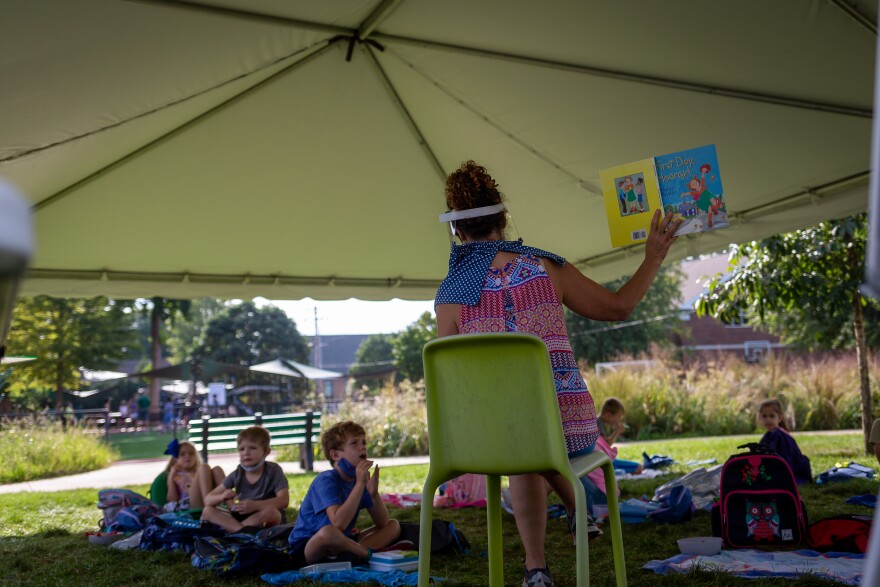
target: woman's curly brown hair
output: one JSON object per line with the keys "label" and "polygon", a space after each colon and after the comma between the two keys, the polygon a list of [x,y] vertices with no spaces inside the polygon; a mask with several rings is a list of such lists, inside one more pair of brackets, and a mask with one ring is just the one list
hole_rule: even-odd
{"label": "woman's curly brown hair", "polygon": [[[445,188],[445,193],[447,208],[451,210],[464,210],[498,204],[502,202],[503,198],[494,179],[490,176],[485,168],[470,160],[461,164],[459,168],[447,177]],[[497,230],[501,235],[506,227],[506,215],[504,211],[495,214],[468,219],[459,220],[455,222],[456,230],[461,229],[470,239],[483,239]]]}

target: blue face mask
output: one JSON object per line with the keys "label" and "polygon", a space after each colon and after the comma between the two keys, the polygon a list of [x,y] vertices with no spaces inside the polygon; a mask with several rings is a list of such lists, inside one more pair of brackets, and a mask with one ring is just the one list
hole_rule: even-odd
{"label": "blue face mask", "polygon": [[340,458],[338,462],[339,467],[342,473],[348,477],[356,478],[356,467],[349,462],[344,458]]}
{"label": "blue face mask", "polygon": [[265,462],[265,457],[262,459],[256,464],[252,466],[247,466],[243,464],[240,463],[241,468],[245,470],[247,472],[251,472],[256,470],[263,466]]}

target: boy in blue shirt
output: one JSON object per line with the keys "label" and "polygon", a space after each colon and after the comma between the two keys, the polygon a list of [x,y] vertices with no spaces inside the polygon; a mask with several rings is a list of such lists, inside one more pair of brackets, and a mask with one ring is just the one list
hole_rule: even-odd
{"label": "boy in blue shirt", "polygon": [[[331,470],[320,473],[313,481],[301,505],[295,526],[289,537],[292,557],[299,566],[310,564],[345,553],[350,553],[362,560],[369,560],[372,550],[386,547],[396,541],[400,534],[399,522],[390,518],[379,492],[379,466],[370,474],[373,462],[367,459],[365,431],[361,425],[348,421],[336,424],[322,434],[322,450],[333,466]],[[354,529],[360,509],[367,509],[375,525],[354,535]]]}

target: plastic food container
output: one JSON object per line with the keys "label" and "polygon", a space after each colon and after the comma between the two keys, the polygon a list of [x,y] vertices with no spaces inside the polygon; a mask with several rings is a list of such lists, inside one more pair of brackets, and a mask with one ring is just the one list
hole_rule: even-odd
{"label": "plastic food container", "polygon": [[328,563],[319,563],[303,567],[298,571],[304,574],[312,574],[336,571],[342,571],[351,570],[351,562],[330,562]]}
{"label": "plastic food container", "polygon": [[722,544],[722,539],[719,537],[691,537],[677,540],[681,554],[692,555],[703,555],[707,556],[716,555],[721,552]]}

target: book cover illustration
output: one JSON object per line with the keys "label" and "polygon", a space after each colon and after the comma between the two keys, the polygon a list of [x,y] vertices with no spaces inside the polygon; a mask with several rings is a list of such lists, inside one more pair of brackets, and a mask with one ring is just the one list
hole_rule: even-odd
{"label": "book cover illustration", "polygon": [[650,158],[600,171],[600,180],[612,244],[615,247],[628,245],[646,240],[652,217],[655,210],[662,208],[659,186],[655,172],[654,159]]}
{"label": "book cover illustration", "polygon": [[675,236],[727,227],[729,224],[715,145],[708,145],[660,156],[654,158],[664,212],[672,212],[678,217],[684,217],[684,221]]}

